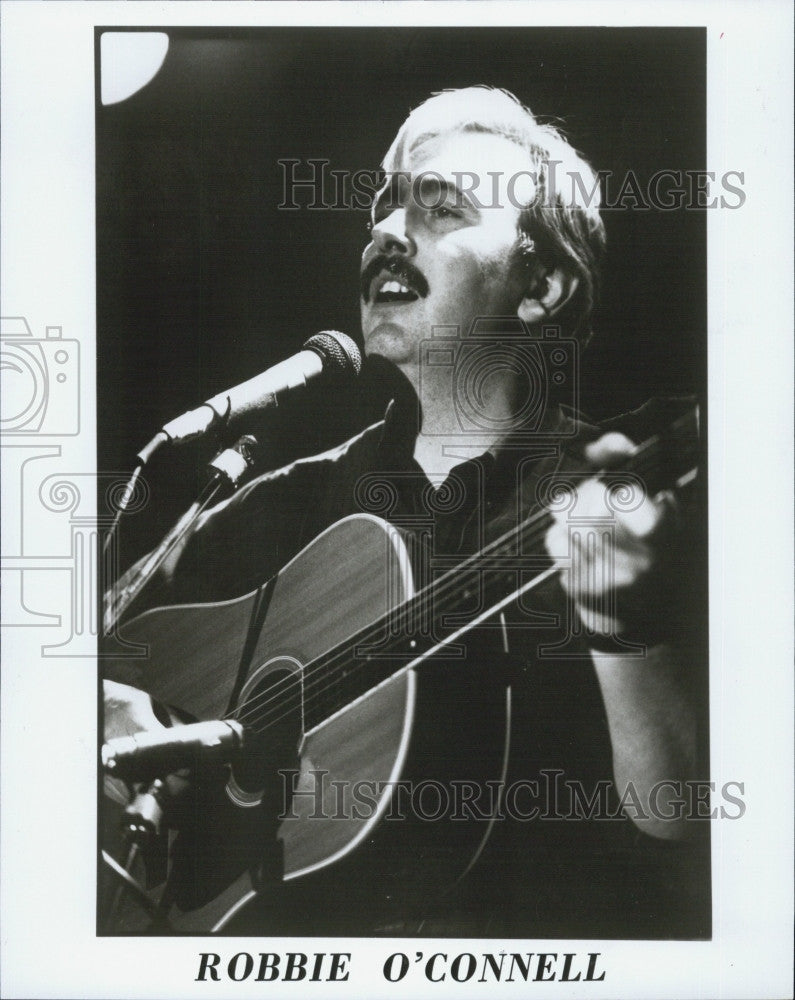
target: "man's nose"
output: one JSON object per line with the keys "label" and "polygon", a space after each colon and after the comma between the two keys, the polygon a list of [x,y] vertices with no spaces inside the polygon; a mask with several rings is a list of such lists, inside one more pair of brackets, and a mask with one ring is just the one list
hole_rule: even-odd
{"label": "man's nose", "polygon": [[405,207],[399,207],[373,225],[371,233],[373,242],[380,253],[385,254],[391,253],[411,256],[416,253],[416,245],[407,231],[406,223],[407,221]]}

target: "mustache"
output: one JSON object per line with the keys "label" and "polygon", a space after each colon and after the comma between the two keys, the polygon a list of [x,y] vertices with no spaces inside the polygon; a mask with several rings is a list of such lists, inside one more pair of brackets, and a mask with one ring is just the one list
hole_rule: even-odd
{"label": "mustache", "polygon": [[360,293],[363,300],[369,303],[370,289],[373,280],[381,271],[386,270],[411,288],[422,298],[426,297],[429,292],[428,282],[416,266],[407,260],[399,257],[379,254],[374,257],[366,266],[362,272],[360,280]]}

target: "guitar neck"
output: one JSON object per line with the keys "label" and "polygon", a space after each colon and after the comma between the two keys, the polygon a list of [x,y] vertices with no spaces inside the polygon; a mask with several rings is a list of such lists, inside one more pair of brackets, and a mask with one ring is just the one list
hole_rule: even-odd
{"label": "guitar neck", "polygon": [[[461,659],[466,652],[458,641],[555,575],[558,570],[542,545],[552,519],[544,499],[550,504],[566,492],[574,492],[583,475],[556,471],[539,482],[539,504],[518,525],[463,561],[457,562],[406,601],[305,668],[305,700],[308,731],[395,675],[417,667],[430,658]],[[666,489],[679,489],[695,478],[698,453],[697,412],[694,408],[664,432],[644,442],[618,469],[592,473],[605,483],[606,496],[613,499],[615,512]],[[312,689],[312,676],[323,677],[323,685]]]}

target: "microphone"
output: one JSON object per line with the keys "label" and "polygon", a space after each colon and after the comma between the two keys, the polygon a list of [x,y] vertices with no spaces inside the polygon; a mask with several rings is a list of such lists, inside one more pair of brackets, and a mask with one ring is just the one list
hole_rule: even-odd
{"label": "microphone", "polygon": [[126,781],[144,781],[189,767],[212,763],[229,763],[244,746],[244,728],[238,721],[229,719],[200,722],[154,731],[142,731],[132,736],[118,737],[107,741],[102,748],[102,764],[109,773]]}
{"label": "microphone", "polygon": [[307,383],[325,375],[348,376],[359,375],[362,363],[360,352],[354,341],[345,334],[337,331],[324,331],[308,339],[301,351],[249,380],[211,398],[199,406],[166,423],[152,440],[137,456],[143,465],[159,445],[165,442],[179,444],[199,437],[220,424],[225,424],[245,414],[278,406],[281,398],[294,390],[302,389]]}

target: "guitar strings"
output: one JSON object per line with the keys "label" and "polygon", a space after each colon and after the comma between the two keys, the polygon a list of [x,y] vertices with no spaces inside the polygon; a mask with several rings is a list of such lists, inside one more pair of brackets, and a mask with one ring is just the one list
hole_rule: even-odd
{"label": "guitar strings", "polygon": [[[380,661],[355,656],[355,648],[374,643],[386,633],[390,638],[405,641],[409,636],[398,631],[399,622],[397,616],[420,615],[437,605],[449,588],[438,585],[445,583],[450,572],[455,572],[457,588],[465,584],[461,579],[461,572],[477,573],[482,579],[483,567],[460,567],[455,568],[422,589],[400,605],[386,612],[374,622],[325,653],[306,663],[303,672],[303,682],[291,672],[265,692],[242,703],[238,708],[249,710],[230,714],[241,723],[255,715],[260,715],[258,721],[265,724],[259,732],[283,720],[299,707],[302,686],[304,691],[303,702],[305,707],[317,704],[321,697],[342,679],[347,679]],[[271,720],[259,712],[275,702],[286,712]],[[285,692],[277,689],[294,687],[287,696],[298,695],[299,701],[290,705],[283,696]],[[332,676],[337,665],[350,667],[342,676]],[[403,658],[412,662],[424,654],[412,651]],[[407,668],[405,664],[380,679],[385,680]],[[447,614],[453,614],[462,607],[460,603],[446,609]],[[546,519],[548,512],[544,510],[535,515]],[[515,570],[501,572],[516,576]],[[494,577],[499,574],[500,570],[493,570]],[[476,558],[483,560],[482,551]]]}
{"label": "guitar strings", "polygon": [[[355,647],[376,641],[389,626],[395,624],[395,615],[410,615],[409,607],[418,605],[421,614],[425,609],[431,607],[450,591],[461,589],[463,573],[482,574],[484,557],[499,555],[499,550],[519,539],[523,531],[539,527],[542,520],[546,522],[549,516],[546,508],[535,512],[518,525],[508,530],[477,553],[469,556],[396,607],[389,609],[381,616],[318,657],[311,660],[304,666],[305,689],[310,678],[320,672],[324,675],[315,682],[313,694],[320,694],[338,681],[334,678],[322,688],[317,689],[317,683],[326,677],[328,671],[338,662],[350,663],[350,658]],[[281,693],[277,693],[277,687],[301,686],[295,675],[290,674],[262,694],[242,703],[238,708],[252,708],[261,699],[266,699],[260,707],[281,699]],[[355,666],[349,670],[347,676],[369,665],[372,661],[354,660]],[[537,542],[542,536],[540,531],[533,536],[529,536],[523,541]],[[239,722],[251,716],[250,712],[234,716]],[[452,614],[461,604],[451,606],[446,610]],[[409,659],[415,659],[417,654],[412,653]],[[500,570],[492,570],[495,576]],[[408,635],[400,635],[403,640]]]}
{"label": "guitar strings", "polygon": [[[547,509],[541,509],[478,552],[434,581],[396,609],[392,609],[374,623],[356,633],[334,648],[309,662],[302,671],[304,692],[310,686],[314,688],[310,695],[304,694],[304,708],[342,679],[334,675],[333,667],[341,661],[350,667],[342,677],[348,677],[371,665],[371,661],[356,661],[351,665],[351,655],[356,646],[380,636],[390,617],[405,610],[409,605],[439,600],[448,590],[462,588],[461,574],[474,569],[479,575],[483,572],[481,563],[490,550],[497,550],[523,534],[531,536],[523,541],[539,541],[540,533],[532,534],[542,520],[547,521],[549,516]],[[266,692],[242,703],[238,709],[250,709],[236,717],[241,721],[273,702],[279,702],[282,709],[288,709],[273,720],[264,715],[258,720],[265,723],[263,730],[279,722],[301,705],[302,679],[289,674]],[[631,458],[632,465],[616,471],[643,471],[643,465],[656,456],[661,438],[657,436],[640,446]],[[289,704],[277,687],[287,688],[295,686],[298,703]],[[537,579],[529,582],[520,589],[527,592],[541,580]],[[393,678],[409,666],[405,666],[381,679]],[[424,654],[419,653],[408,658],[411,664]],[[313,683],[311,678],[320,671],[323,676]],[[324,680],[329,681],[321,687],[317,685]],[[447,613],[457,610],[454,604]],[[493,607],[488,614],[495,613]]]}
{"label": "guitar strings", "polygon": [[[351,637],[342,644],[308,663],[304,669],[304,687],[314,686],[313,696],[305,695],[303,704],[305,708],[311,701],[317,702],[320,695],[339,683],[340,677],[334,675],[332,668],[340,659],[350,666],[352,649],[358,644],[382,633],[385,620],[394,613],[393,609],[374,624]],[[494,541],[481,552],[463,562],[419,592],[397,609],[399,611],[407,605],[421,602],[429,597],[437,601],[445,594],[447,580],[460,590],[462,571],[474,568],[466,564],[474,562],[478,564],[474,567],[479,575],[483,572],[480,562],[490,549],[496,549],[520,534],[536,527],[541,519],[546,519],[548,513],[545,508],[529,518]],[[250,707],[262,702],[257,708],[264,708],[271,702],[280,702],[281,709],[287,707],[287,711],[273,720],[264,716],[259,720],[265,723],[264,729],[277,723],[301,705],[301,680],[291,674],[273,686],[266,692],[243,703],[240,708]],[[636,451],[633,464],[639,471],[642,465],[637,459],[654,457],[660,439],[652,439]],[[288,687],[295,684],[295,693],[298,697],[298,703],[290,705],[282,696],[284,692],[275,693],[278,687]],[[409,664],[386,676],[382,680],[393,678],[421,658],[423,654],[417,654],[409,658]],[[538,579],[529,582],[509,596],[509,600],[532,588],[542,580]],[[343,676],[350,676],[369,665],[368,661],[358,663],[354,663]],[[322,671],[322,678],[312,684],[311,676]],[[254,713],[250,711],[238,717],[240,719],[249,717]],[[485,614],[486,618],[495,612],[495,606]],[[325,685],[318,687],[319,682],[330,677]],[[443,642],[431,648],[438,648]]]}
{"label": "guitar strings", "polygon": [[[444,594],[443,588],[437,594],[432,584],[418,592],[398,607],[389,611],[370,626],[348,638],[342,643],[306,664],[304,668],[303,699],[304,708],[313,707],[342,680],[347,680],[367,668],[385,662],[371,657],[357,657],[354,650],[363,644],[372,643],[381,637],[390,625],[395,626],[395,616],[405,614],[408,605],[419,608],[415,613],[422,614],[425,609],[433,608]],[[255,716],[260,724],[256,731],[261,732],[286,718],[301,706],[302,677],[289,673],[265,692],[242,703],[240,708],[248,710],[233,716],[242,723]],[[412,651],[402,657],[407,663],[385,674],[379,681],[393,678],[408,668],[408,665],[429,652]],[[275,703],[282,712],[273,719],[261,712],[267,708]],[[405,641],[409,636],[394,629],[390,638]],[[341,675],[334,669],[339,666],[349,668]],[[454,613],[458,606],[452,605],[447,610],[448,615]],[[433,646],[443,645],[451,639],[437,641]],[[326,715],[331,715],[340,706],[335,706]],[[485,571],[481,568],[476,571],[481,574]],[[510,571],[513,578],[516,574]]]}
{"label": "guitar strings", "polygon": [[[468,574],[486,587],[498,584],[502,576],[508,575],[515,580],[521,569],[483,569],[485,558],[513,553],[518,544],[519,552],[540,541],[551,519],[548,509],[535,511],[522,522],[421,589],[414,595],[338,645],[306,664],[301,675],[288,674],[265,691],[240,704],[230,715],[242,723],[256,715],[259,727],[249,726],[260,733],[282,721],[299,708],[313,706],[332,688],[373,664],[373,660],[354,657],[355,648],[386,635],[392,640],[407,640],[409,635],[388,631],[400,618],[424,613],[436,605],[452,590],[460,591],[467,583],[461,574]],[[658,436],[638,447],[627,465],[612,472],[643,472],[646,465],[657,456],[662,438]],[[407,656],[408,663],[379,679],[379,683],[395,677],[430,653],[414,652]],[[511,599],[534,588],[549,574],[546,570],[508,595]],[[448,616],[463,607],[460,601],[445,609]],[[432,644],[431,649],[435,650],[451,641],[449,636]],[[273,704],[281,713],[270,719],[268,711]],[[501,601],[485,612],[485,619],[493,615]],[[693,417],[688,415],[673,424],[671,430]],[[349,668],[341,673],[337,668],[341,663]],[[484,573],[491,574],[487,584],[484,580]]]}

